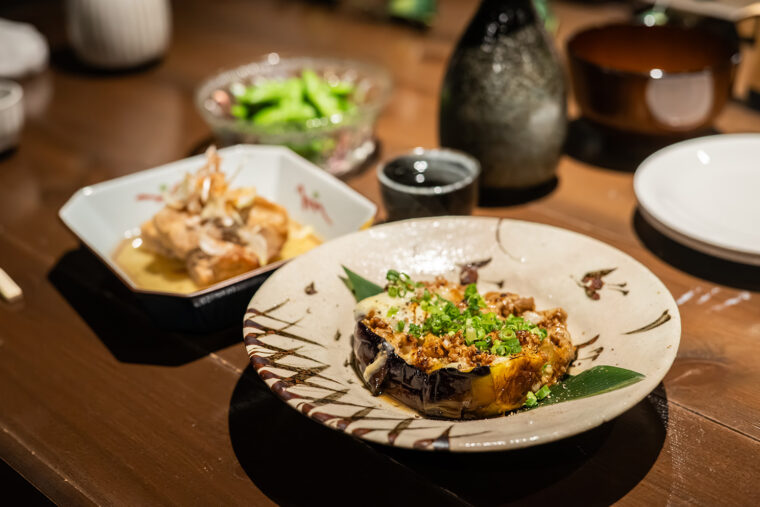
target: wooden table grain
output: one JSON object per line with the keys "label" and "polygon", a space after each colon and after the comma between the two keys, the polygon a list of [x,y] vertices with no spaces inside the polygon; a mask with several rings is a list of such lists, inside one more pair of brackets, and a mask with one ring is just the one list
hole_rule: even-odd
{"label": "wooden table grain", "polygon": [[[144,315],[121,284],[58,222],[57,209],[80,187],[185,157],[210,143],[210,132],[192,106],[195,85],[218,69],[250,61],[267,52],[355,57],[378,62],[392,70],[396,90],[377,127],[383,157],[417,146],[436,146],[437,96],[447,57],[476,5],[472,2],[444,0],[435,26],[427,31],[382,22],[351,9],[300,1],[242,0],[174,2],[174,34],[169,52],[161,62],[133,72],[92,72],[79,66],[66,49],[62,1],[29,0],[5,2],[0,16],[33,22],[47,35],[53,49],[50,70],[24,83],[31,112],[18,149],[0,158],[0,265],[24,288],[24,300],[14,304],[0,303],[0,458],[54,502],[65,504],[306,505],[318,504],[417,505],[467,505],[552,502],[588,505],[619,503],[626,505],[757,505],[760,501],[760,270],[711,258],[678,245],[655,232],[637,213],[631,174],[640,153],[626,144],[601,153],[592,128],[574,119],[567,151],[560,163],[556,188],[525,203],[476,209],[476,214],[510,217],[561,226],[600,239],[634,256],[662,279],[679,303],[684,332],[675,364],[657,390],[628,412],[596,429],[563,441],[522,451],[476,455],[428,454],[369,445],[315,424],[274,397],[250,368],[239,328],[201,336],[161,331]],[[579,27],[629,15],[623,3],[556,3],[560,23],[558,46]],[[760,131],[760,114],[733,100],[716,121],[721,132]],[[350,178],[349,184],[380,205],[378,186],[372,168]]]}

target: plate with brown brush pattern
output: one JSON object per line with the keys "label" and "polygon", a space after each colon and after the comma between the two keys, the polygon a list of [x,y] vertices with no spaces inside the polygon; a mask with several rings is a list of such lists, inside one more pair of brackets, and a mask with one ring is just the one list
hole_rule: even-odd
{"label": "plate with brown brush pattern", "polygon": [[[244,342],[254,369],[278,397],[306,416],[336,430],[377,443],[406,448],[460,452],[514,449],[550,442],[586,431],[614,418],[638,403],[658,385],[674,361],[680,340],[681,326],[677,304],[663,283],[643,265],[621,251],[590,237],[555,227],[516,220],[479,217],[435,217],[386,224],[335,239],[295,259],[274,273],[253,296],[244,318]],[[537,309],[561,307],[568,313],[567,325],[578,353],[568,373],[573,377],[602,364],[641,373],[639,381],[613,391],[484,419],[464,420],[426,418],[390,397],[372,395],[352,365],[355,298],[344,282],[343,266],[381,285],[389,268],[407,273],[416,280],[476,278],[479,291],[503,291],[534,297]]]}

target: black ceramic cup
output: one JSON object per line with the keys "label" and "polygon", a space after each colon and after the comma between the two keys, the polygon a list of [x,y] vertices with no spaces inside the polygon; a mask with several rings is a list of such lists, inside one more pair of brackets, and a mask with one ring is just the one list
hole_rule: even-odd
{"label": "black ceramic cup", "polygon": [[465,215],[470,214],[478,199],[478,189],[477,180],[480,173],[480,166],[477,160],[461,152],[447,149],[428,149],[417,148],[411,152],[394,158],[378,166],[378,176],[388,221],[422,217],[448,215]]}

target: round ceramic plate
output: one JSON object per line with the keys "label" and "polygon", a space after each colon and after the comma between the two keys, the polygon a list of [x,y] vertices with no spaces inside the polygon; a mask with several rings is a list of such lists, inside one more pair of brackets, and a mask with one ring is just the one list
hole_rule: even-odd
{"label": "round ceramic plate", "polygon": [[[577,434],[612,419],[641,401],[663,378],[676,356],[681,330],[678,307],[661,281],[633,258],[597,240],[558,228],[515,220],[475,217],[443,217],[391,223],[339,238],[301,256],[276,271],[253,297],[245,317],[244,332],[246,347],[254,367],[273,391],[295,409],[327,426],[378,443],[425,450],[475,451],[513,449],[544,443]],[[645,374],[643,381],[612,392],[488,419],[461,421],[425,418],[392,400],[371,395],[350,365],[355,300],[341,279],[343,266],[382,285],[387,269],[403,270],[416,279],[431,279],[438,275],[457,281],[462,264],[481,262],[478,285],[481,291],[502,290],[534,297],[538,310],[560,306],[568,312],[568,324],[574,343],[580,347],[571,374],[599,365],[615,365]]]}
{"label": "round ceramic plate", "polygon": [[739,262],[760,265],[760,200],[757,195],[760,184],[760,166],[756,163],[760,157],[760,134],[735,134],[705,137],[682,142],[660,150],[641,163],[634,176],[634,189],[644,217],[660,232],[685,245],[708,254]]}

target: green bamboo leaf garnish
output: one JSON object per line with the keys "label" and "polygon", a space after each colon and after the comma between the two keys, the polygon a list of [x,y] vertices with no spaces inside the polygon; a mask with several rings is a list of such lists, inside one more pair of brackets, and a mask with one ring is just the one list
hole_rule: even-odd
{"label": "green bamboo leaf garnish", "polygon": [[645,378],[643,374],[630,370],[613,366],[599,365],[584,371],[577,375],[566,378],[549,388],[549,394],[537,401],[537,407],[588,397],[616,390],[636,383]]}
{"label": "green bamboo leaf garnish", "polygon": [[385,290],[380,286],[364,278],[350,270],[344,266],[342,266],[348,278],[341,278],[344,283],[353,294],[357,302],[369,297],[382,293]]}

